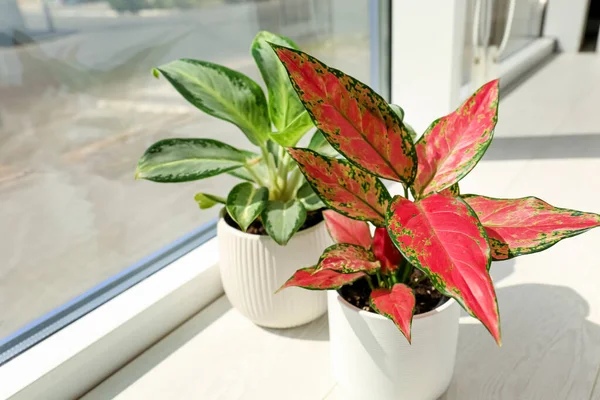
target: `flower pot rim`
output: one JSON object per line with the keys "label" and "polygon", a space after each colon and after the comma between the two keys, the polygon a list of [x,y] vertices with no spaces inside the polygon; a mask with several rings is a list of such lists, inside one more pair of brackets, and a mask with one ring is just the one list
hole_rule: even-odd
{"label": "flower pot rim", "polygon": [[[370,318],[378,320],[382,320],[391,321],[387,318],[379,314],[360,309],[355,306],[351,304],[338,293],[336,291],[337,299],[341,305],[348,308],[357,313],[364,318]],[[425,319],[426,318],[431,317],[440,313],[451,307],[456,301],[452,298],[445,302],[445,303],[425,313],[419,314],[413,316],[413,320]]]}
{"label": "flower pot rim", "polygon": [[[225,207],[219,212],[219,220],[218,224],[224,229],[225,229],[230,233],[244,238],[248,240],[268,240],[275,242],[271,237],[267,235],[253,234],[244,232],[236,228],[231,226],[224,220]],[[316,230],[326,222],[323,220],[318,223],[306,229],[298,231],[293,235],[291,241],[294,237],[309,234]]]}

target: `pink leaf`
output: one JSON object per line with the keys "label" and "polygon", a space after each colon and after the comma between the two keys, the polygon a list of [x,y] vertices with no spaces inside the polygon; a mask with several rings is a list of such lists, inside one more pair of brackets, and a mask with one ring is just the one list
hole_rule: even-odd
{"label": "pink leaf", "polygon": [[439,192],[457,182],[470,172],[484,154],[492,139],[497,119],[498,99],[498,79],[488,83],[482,87],[454,112],[433,122],[416,144],[416,149],[418,157],[418,169],[416,178],[414,182],[414,190],[418,197],[424,197],[430,194]]}
{"label": "pink leaf", "polygon": [[387,228],[376,228],[373,240],[372,250],[375,256],[381,262],[381,272],[385,275],[395,272],[399,267],[404,258],[390,237],[386,229]]}
{"label": "pink leaf", "polygon": [[361,272],[346,274],[341,273],[328,269],[317,271],[315,266],[297,270],[292,277],[278,290],[278,292],[285,288],[295,286],[313,290],[321,290],[338,289],[347,284],[349,284],[365,276],[365,274]]}
{"label": "pink leaf", "polygon": [[495,292],[488,270],[491,260],[490,249],[484,229],[479,222],[475,213],[462,199],[434,194],[415,203],[399,196],[395,197],[389,208],[387,218],[389,234],[404,256],[410,263],[425,272],[437,290],[446,295],[455,298],[464,309],[482,322],[500,345],[500,335],[499,316]]}
{"label": "pink leaf", "polygon": [[365,170],[382,177],[411,184],[416,173],[417,159],[412,138],[398,117],[384,99],[367,86],[338,70],[329,67],[318,60],[300,51],[278,46],[273,46],[278,56],[287,70],[292,84],[300,99],[311,116],[315,124],[323,133],[330,144],[352,162]]}
{"label": "pink leaf", "polygon": [[600,215],[555,207],[535,197],[528,197],[516,199],[498,199],[475,195],[467,195],[463,198],[475,212],[485,229],[492,247],[492,256],[494,260],[503,260],[544,250],[552,246],[561,240],[580,234],[592,228],[600,226]]}
{"label": "pink leaf", "polygon": [[395,284],[391,290],[386,288],[381,288],[373,290],[370,297],[370,304],[373,309],[380,314],[392,320],[404,335],[410,344],[411,340],[411,331],[412,319],[416,301],[412,289],[403,284]]}
{"label": "pink leaf", "polygon": [[362,272],[373,273],[380,268],[380,264],[371,251],[362,247],[355,245],[342,243],[338,243],[331,246],[326,249],[321,256],[317,266],[317,272],[321,270],[328,269],[344,273]]}
{"label": "pink leaf", "polygon": [[335,242],[340,243],[345,243],[354,244],[368,249],[371,245],[371,235],[369,227],[366,222],[352,219],[332,210],[324,210],[323,215],[328,231]]}
{"label": "pink leaf", "polygon": [[456,183],[451,186],[445,189],[438,193],[440,194],[451,197],[456,197],[460,196],[460,190],[459,185],[460,184]]}
{"label": "pink leaf", "polygon": [[346,161],[323,156],[309,149],[292,148],[287,150],[293,159],[297,162],[300,169],[315,192],[325,204],[342,214],[352,218],[371,222],[378,226],[385,226],[385,214],[390,196],[386,188],[377,177],[358,168]]}

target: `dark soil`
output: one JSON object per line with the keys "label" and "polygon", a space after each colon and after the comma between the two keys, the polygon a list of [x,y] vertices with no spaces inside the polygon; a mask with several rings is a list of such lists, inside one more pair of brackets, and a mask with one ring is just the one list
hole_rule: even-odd
{"label": "dark soil", "polygon": [[[316,225],[323,220],[322,209],[318,210],[312,211],[307,211],[307,216],[304,224],[300,227],[299,231],[309,228]],[[259,216],[247,229],[246,233],[260,235],[267,235],[266,231]],[[224,212],[224,217],[227,224],[239,230],[242,230],[239,226],[230,216],[227,212]]]}
{"label": "dark soil", "polygon": [[[422,279],[423,273],[416,269],[411,276],[409,285],[413,290],[416,298],[415,315],[425,313],[434,309],[446,302],[449,298],[443,295],[434,288],[428,278]],[[343,298],[353,305],[359,308],[371,312],[375,311],[369,306],[370,288],[365,279],[361,279],[350,285],[346,285],[338,291]]]}

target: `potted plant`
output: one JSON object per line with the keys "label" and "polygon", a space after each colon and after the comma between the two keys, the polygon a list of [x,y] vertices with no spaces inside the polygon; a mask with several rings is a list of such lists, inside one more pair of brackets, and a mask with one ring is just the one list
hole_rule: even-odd
{"label": "potted plant", "polygon": [[[297,289],[280,297],[273,294],[297,268],[298,263],[307,265],[332,243],[322,220],[322,204],[282,146],[293,146],[315,126],[291,86],[286,71],[266,41],[296,48],[290,39],[261,31],[252,42],[251,52],[268,89],[268,102],[259,85],[244,74],[213,63],[187,59],[181,59],[156,68],[153,72],[157,78],[161,73],[185,99],[205,113],[237,125],[251,143],[259,149],[258,153],[238,149],[217,140],[201,138],[178,138],[161,140],[148,148],[138,162],[136,178],[159,182],[187,182],[225,174],[233,175],[243,181],[233,187],[226,198],[207,193],[199,193],[194,197],[202,210],[218,204],[224,205],[217,227],[220,252],[220,269],[224,289],[233,306],[255,323],[265,327],[284,328],[300,325],[315,319],[326,311],[327,301],[325,294]],[[318,131],[310,141],[310,148],[327,153],[329,146]]]}
{"label": "potted plant", "polygon": [[[460,193],[458,182],[472,170],[490,144],[497,119],[499,85],[497,80],[485,84],[454,112],[433,122],[423,135],[415,142],[403,121],[403,114],[398,107],[391,107],[366,85],[298,50],[273,45],[306,109],[327,140],[345,159],[327,157],[309,149],[295,148],[288,149],[317,195],[332,210],[325,213],[328,229],[337,243],[327,248],[314,266],[298,270],[281,288],[300,287],[316,290],[331,290],[329,298],[330,334],[334,373],[345,399],[436,399],[448,388],[453,372],[458,332],[459,306],[481,321],[500,346],[501,340],[499,313],[494,287],[488,272],[492,262],[541,251],[564,239],[600,225],[600,215],[554,207],[537,198],[501,199]],[[405,195],[391,196],[379,178],[401,182]],[[367,222],[375,226],[373,239]]]}

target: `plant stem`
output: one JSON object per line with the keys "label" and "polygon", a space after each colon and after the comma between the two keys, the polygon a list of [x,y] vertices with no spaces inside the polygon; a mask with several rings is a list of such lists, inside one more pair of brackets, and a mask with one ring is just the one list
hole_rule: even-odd
{"label": "plant stem", "polygon": [[375,290],[375,287],[374,286],[370,275],[367,275],[365,276],[368,283],[371,289],[371,290]]}
{"label": "plant stem", "polygon": [[378,287],[382,287],[383,280],[379,269],[378,271],[377,269],[376,274]]}
{"label": "plant stem", "polygon": [[251,165],[246,165],[244,166],[249,173],[253,178],[259,185],[264,187],[268,187],[268,185],[258,176],[254,170],[253,170]]}
{"label": "plant stem", "polygon": [[278,159],[280,164],[279,167],[283,169],[287,175],[288,170],[287,172],[287,161],[285,158],[285,157],[287,154],[285,150],[281,145],[278,149]]}
{"label": "plant stem", "polygon": [[408,186],[403,186],[404,188],[404,196],[407,200],[409,196],[409,193]]}
{"label": "plant stem", "polygon": [[407,283],[408,279],[409,279],[412,272],[412,268],[413,268],[412,264],[411,264],[407,262],[404,265],[404,267],[401,279],[401,283]]}
{"label": "plant stem", "polygon": [[290,177],[287,182],[287,188],[284,194],[287,200],[292,199],[295,195],[294,191],[295,192],[300,181],[302,177],[302,175],[299,169],[295,168],[291,173]]}
{"label": "plant stem", "polygon": [[267,186],[270,192],[268,198],[273,199],[279,198],[280,194],[280,189],[277,183],[276,168],[274,161],[273,154],[269,153],[265,146],[261,146],[260,149],[266,164],[269,176],[270,183],[271,184]]}
{"label": "plant stem", "polygon": [[283,192],[285,192],[286,191],[288,171],[288,160],[285,159],[285,155],[286,155],[285,151],[283,147],[279,147],[278,152],[278,159],[279,163],[277,172],[278,178],[283,184]]}

